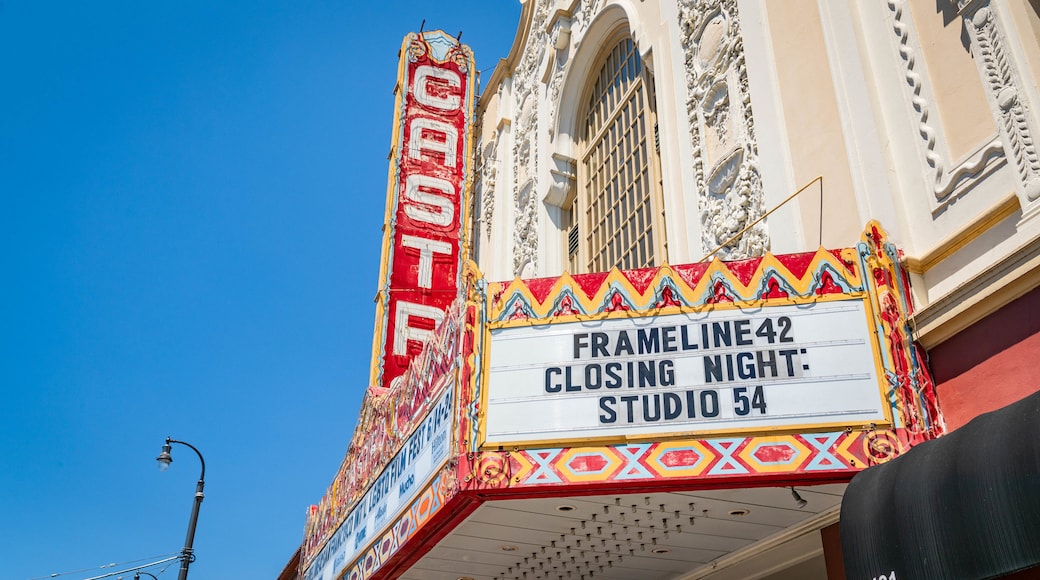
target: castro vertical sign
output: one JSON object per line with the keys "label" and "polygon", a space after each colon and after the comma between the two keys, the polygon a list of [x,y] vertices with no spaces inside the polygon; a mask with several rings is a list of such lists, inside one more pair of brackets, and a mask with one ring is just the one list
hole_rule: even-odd
{"label": "castro vertical sign", "polygon": [[411,359],[420,352],[460,290],[464,217],[471,144],[468,128],[473,108],[473,79],[474,63],[471,50],[440,30],[407,35],[401,50],[387,206],[373,348],[371,386],[390,387],[404,374]]}

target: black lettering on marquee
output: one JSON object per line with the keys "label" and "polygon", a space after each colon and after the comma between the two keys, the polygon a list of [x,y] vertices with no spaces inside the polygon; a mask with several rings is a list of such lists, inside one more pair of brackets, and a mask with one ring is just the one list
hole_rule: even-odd
{"label": "black lettering on marquee", "polygon": [[698,348],[696,344],[689,342],[689,329],[687,325],[683,325],[680,327],[681,347],[683,351],[690,350],[695,350]]}
{"label": "black lettering on marquee", "polygon": [[627,422],[631,424],[634,420],[633,407],[633,402],[637,401],[639,396],[622,396],[620,398],[621,402],[626,404],[627,408]]}
{"label": "black lettering on marquee", "polygon": [[700,392],[700,403],[701,413],[703,417],[712,418],[718,416],[719,412],[719,402],[718,393],[713,390],[705,390]]}
{"label": "black lettering on marquee", "polygon": [[[772,350],[765,350],[763,351],[756,351],[756,364],[758,376],[761,378],[765,378],[767,368],[770,371],[769,376],[774,378],[778,376],[775,352]],[[767,354],[769,358],[765,358]]]}
{"label": "black lettering on marquee", "polygon": [[[650,395],[642,395],[643,418],[645,422],[655,422],[660,420],[661,416],[661,407],[659,394]],[[650,401],[653,401],[653,411],[650,410],[651,406]]]}
{"label": "black lettering on marquee", "polygon": [[723,321],[721,322],[713,322],[712,325],[713,345],[717,348],[723,346],[732,346],[732,341],[730,321]]}
{"label": "black lettering on marquee", "polygon": [[639,373],[639,387],[656,387],[656,377],[654,361],[638,361]]}
{"label": "black lettering on marquee", "polygon": [[617,343],[615,346],[614,356],[619,356],[623,354],[631,355],[635,354],[630,338],[627,331],[621,330],[618,337]]}
{"label": "black lettering on marquee", "polygon": [[604,368],[608,378],[605,384],[606,388],[619,388],[622,383],[622,378],[618,373],[622,367],[621,363],[612,362],[606,364]]}
{"label": "black lettering on marquee", "polygon": [[736,336],[736,344],[739,346],[750,346],[754,343],[753,339],[748,336],[751,334],[751,321],[747,319],[743,319],[734,322],[734,329]]}
{"label": "black lettering on marquee", "polygon": [[588,339],[588,333],[576,333],[573,338],[573,343],[574,351],[573,358],[577,359],[581,358],[581,349],[588,347],[588,342],[584,339]]}
{"label": "black lettering on marquee", "polygon": [[665,420],[672,420],[678,417],[682,412],[682,401],[678,394],[671,392],[667,392],[663,394],[664,402],[664,416]]}
{"label": "black lettering on marquee", "polygon": [[756,368],[754,364],[754,354],[750,352],[741,352],[736,355],[737,369],[737,376],[743,380],[751,379],[755,378],[755,374]]}
{"label": "black lettering on marquee", "polygon": [[676,327],[671,326],[661,328],[661,335],[663,352],[676,352],[679,348],[675,346],[676,338],[675,333]]}
{"label": "black lettering on marquee", "polygon": [[613,423],[616,421],[617,415],[613,407],[616,403],[616,398],[612,396],[605,396],[599,398],[599,406],[601,410],[599,417],[600,423],[607,424]]}
{"label": "black lettering on marquee", "polygon": [[562,375],[562,370],[558,367],[548,367],[545,372],[545,391],[548,393],[556,393],[560,392],[562,388],[561,384],[553,382],[552,375]]}
{"label": "black lettering on marquee", "polygon": [[647,329],[637,329],[639,354],[650,354],[659,352],[660,347],[659,340],[659,328],[651,328]]}

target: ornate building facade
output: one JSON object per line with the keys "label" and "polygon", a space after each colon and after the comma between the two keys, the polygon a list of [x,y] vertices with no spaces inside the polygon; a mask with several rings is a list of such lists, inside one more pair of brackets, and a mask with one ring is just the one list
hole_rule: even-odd
{"label": "ornate building facade", "polygon": [[[381,455],[360,473],[351,455],[320,505],[311,507],[304,547],[282,576],[325,580],[381,578],[472,580],[512,578],[815,579],[919,577],[882,558],[862,569],[849,556],[866,536],[859,520],[879,515],[906,546],[929,535],[900,536],[900,507],[872,504],[855,482],[896,465],[925,484],[894,496],[919,508],[939,493],[949,473],[910,473],[924,458],[953,455],[950,441],[982,440],[976,418],[1033,400],[1040,414],[1040,388],[1029,363],[1040,355],[1040,92],[1040,5],[1034,0],[525,0],[513,47],[479,89],[464,203],[462,291],[401,383],[369,391],[353,445],[362,451],[376,437]],[[1040,563],[1040,554],[1026,547],[1020,560],[976,574],[992,578]],[[434,458],[413,481],[413,447]],[[934,577],[958,577],[958,568],[940,568]],[[423,134],[434,150],[443,138]]]}
{"label": "ornate building facade", "polygon": [[[725,260],[853,245],[866,221],[877,220],[887,229],[912,277],[915,340],[936,353],[941,368],[960,356],[963,332],[1006,307],[1024,308],[1038,285],[1040,189],[1040,94],[1040,7],[1033,1],[893,0],[878,3],[756,0],[526,1],[514,46],[484,85],[478,109],[474,239],[476,260],[489,280],[503,280],[699,261],[715,256]],[[982,411],[998,408],[1035,389],[989,385],[984,396],[968,401],[960,387],[947,398],[946,413],[957,427]],[[940,393],[958,371],[938,368]]]}
{"label": "ornate building facade", "polygon": [[[1036,142],[1040,128],[1040,4],[1034,1],[888,0],[884,2],[727,0],[527,0],[513,48],[482,87],[477,126],[479,144],[474,217],[475,258],[488,279],[530,278],[703,261],[715,257],[728,260],[856,245],[864,224],[875,219],[885,227],[909,276],[913,301],[909,336],[928,356],[947,430],[1040,390],[1028,363],[1040,353],[1040,158]],[[728,573],[715,562],[692,563],[684,578],[791,577],[838,577],[833,530],[817,537],[815,556],[791,554],[788,574],[769,554],[772,544],[747,551]]]}

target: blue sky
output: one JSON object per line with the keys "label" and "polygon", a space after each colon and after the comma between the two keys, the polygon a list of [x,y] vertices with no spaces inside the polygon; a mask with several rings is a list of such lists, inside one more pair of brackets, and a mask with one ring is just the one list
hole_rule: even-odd
{"label": "blue sky", "polygon": [[[183,544],[199,464],[190,450],[175,445],[171,470],[160,474],[154,460],[166,435],[194,443],[205,455],[207,488],[199,522],[191,578],[274,578],[301,540],[306,507],[318,501],[343,459],[368,375],[398,49],[405,34],[421,26],[462,32],[486,78],[512,42],[521,4],[513,0],[349,2],[345,0],[151,1],[0,0],[0,342],[0,577],[20,580],[70,572],[57,578],[82,579],[111,570],[100,566],[178,552]],[[158,577],[175,578],[176,564]]]}

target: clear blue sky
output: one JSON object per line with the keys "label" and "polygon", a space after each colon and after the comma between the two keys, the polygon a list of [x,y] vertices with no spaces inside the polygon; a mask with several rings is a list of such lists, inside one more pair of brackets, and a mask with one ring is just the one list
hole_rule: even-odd
{"label": "clear blue sky", "polygon": [[[19,580],[84,569],[58,578],[79,579],[105,572],[99,566],[180,551],[200,466],[188,448],[174,446],[171,470],[160,474],[154,460],[166,435],[196,444],[207,459],[207,486],[195,544],[194,579],[274,578],[301,541],[306,507],[319,500],[342,460],[367,380],[398,51],[404,34],[421,26],[462,32],[485,76],[509,50],[521,6],[516,0],[349,2],[345,0],[220,1],[184,0],[0,0],[0,393],[0,578]],[[158,577],[176,578],[176,565]]]}

